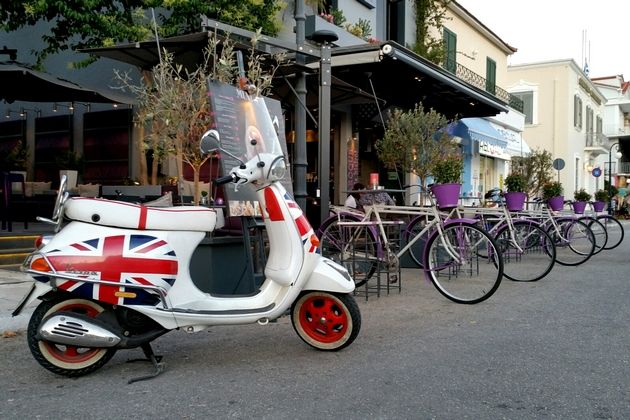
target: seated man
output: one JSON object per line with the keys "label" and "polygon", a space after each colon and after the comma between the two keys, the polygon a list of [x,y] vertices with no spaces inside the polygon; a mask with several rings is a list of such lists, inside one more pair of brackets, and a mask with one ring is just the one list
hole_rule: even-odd
{"label": "seated man", "polygon": [[344,206],[356,209],[361,209],[362,205],[360,204],[361,198],[361,194],[356,190],[364,190],[365,188],[362,183],[358,182],[354,184],[353,189],[355,191],[348,195],[347,199],[345,201]]}
{"label": "seated man", "polygon": [[377,204],[392,205],[396,205],[395,201],[392,198],[388,193],[383,191],[379,192],[373,192],[362,194],[360,201],[361,206]]}

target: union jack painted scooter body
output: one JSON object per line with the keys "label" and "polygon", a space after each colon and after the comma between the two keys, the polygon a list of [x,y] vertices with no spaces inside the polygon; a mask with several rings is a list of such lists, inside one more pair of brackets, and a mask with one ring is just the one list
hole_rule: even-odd
{"label": "union jack painted scooter body", "polygon": [[[70,221],[43,246],[26,259],[23,269],[34,277],[34,287],[14,313],[18,314],[24,306],[38,298],[42,301],[32,315],[27,332],[29,346],[37,361],[47,369],[66,376],[78,376],[94,371],[106,363],[117,349],[141,346],[156,368],[155,376],[163,368],[151,351],[150,342],[168,331],[181,328],[188,332],[196,332],[214,325],[244,324],[257,322],[264,324],[290,311],[294,329],[306,343],[320,350],[338,350],[347,346],[357,337],[361,322],[358,307],[352,296],[354,282],[343,267],[320,255],[319,242],[303,213],[279,181],[285,163],[282,154],[258,153],[253,158],[230,171],[230,175],[214,181],[218,183],[231,182],[240,187],[250,185],[256,189],[269,242],[269,253],[264,271],[265,279],[258,292],[250,296],[214,296],[197,288],[190,277],[189,266],[193,252],[205,236],[217,227],[217,214],[214,209],[198,206],[168,207],[150,207],[103,199],[69,198],[62,183],[52,221],[60,227],[64,218]],[[217,132],[209,131],[202,140],[202,150],[208,151],[220,148]]]}

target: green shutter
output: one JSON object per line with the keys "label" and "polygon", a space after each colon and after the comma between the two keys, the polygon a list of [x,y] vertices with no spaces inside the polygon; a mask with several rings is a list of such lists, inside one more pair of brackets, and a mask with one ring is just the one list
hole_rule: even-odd
{"label": "green shutter", "polygon": [[457,67],[456,58],[456,49],[457,39],[455,34],[447,29],[443,27],[443,33],[445,48],[445,59],[444,68],[451,73],[456,74]]}
{"label": "green shutter", "polygon": [[494,95],[496,91],[496,62],[488,57],[486,61],[486,91]]}

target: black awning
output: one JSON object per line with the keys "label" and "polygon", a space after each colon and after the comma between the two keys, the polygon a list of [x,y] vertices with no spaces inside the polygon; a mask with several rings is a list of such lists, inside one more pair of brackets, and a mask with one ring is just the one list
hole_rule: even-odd
{"label": "black awning", "polygon": [[[349,97],[344,97],[344,103],[365,103],[373,92],[381,101],[380,106],[410,108],[421,101],[425,108],[432,108],[450,118],[477,117],[492,116],[509,109],[504,102],[492,95],[465,82],[447,71],[394,42],[388,41],[380,44],[365,44],[348,47],[337,47],[332,49],[332,75],[338,80],[332,84],[333,90],[341,88],[338,93],[349,94]],[[144,69],[150,69],[159,62],[157,41],[148,41],[111,47],[88,49],[82,51],[97,56],[106,57],[134,65]],[[186,65],[193,65],[202,62],[203,50],[208,44],[209,31],[161,39],[158,44],[173,54],[176,62]],[[319,67],[319,61],[311,56],[307,65],[311,72],[316,73]],[[285,67],[285,77],[305,69],[294,65]],[[250,49],[240,37],[237,41],[239,48]],[[317,95],[318,84],[310,84],[309,91]],[[281,99],[284,95],[277,93],[283,89],[279,85],[275,92]],[[353,89],[357,94],[356,102],[352,100],[351,94]],[[340,103],[333,99],[332,104]]]}
{"label": "black awning", "polygon": [[0,98],[11,104],[15,100],[30,102],[70,102],[75,101],[101,103],[133,103],[134,99],[128,95],[110,90],[89,88],[67,80],[59,78],[47,73],[35,70],[26,65],[15,62],[0,62],[0,75],[2,82],[0,86]]}
{"label": "black awning", "polygon": [[186,65],[196,65],[202,62],[204,49],[208,46],[208,31],[160,39],[158,42],[154,40],[106,47],[84,49],[80,51],[86,53],[96,56],[109,58],[118,61],[130,64],[144,70],[150,70],[160,62],[160,53],[164,49],[173,55],[175,62]]}
{"label": "black awning", "polygon": [[[425,108],[432,108],[450,118],[476,117],[491,116],[508,110],[507,105],[498,98],[463,81],[454,75],[403,47],[393,42],[388,41],[380,44],[369,44],[358,46],[334,48],[332,52],[332,75],[347,82],[366,92],[372,92],[372,85],[378,98],[384,100],[387,106],[392,107],[410,108],[421,101]],[[309,65],[316,66],[317,62]]]}

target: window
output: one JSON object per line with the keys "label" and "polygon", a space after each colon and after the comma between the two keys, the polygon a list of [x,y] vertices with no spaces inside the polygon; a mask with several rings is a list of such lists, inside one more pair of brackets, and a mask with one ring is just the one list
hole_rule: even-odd
{"label": "window", "polygon": [[603,132],[603,121],[601,116],[597,116],[596,119],[596,133],[598,134],[602,134]]}
{"label": "window", "polygon": [[496,62],[487,56],[486,63],[486,91],[492,94],[495,94],[496,89]]}
{"label": "window", "polygon": [[35,179],[44,181],[55,180],[59,179],[58,170],[56,159],[61,156],[64,152],[72,149],[73,145],[73,119],[72,115],[61,115],[57,116],[38,118],[35,125],[35,148],[34,153]]}
{"label": "window", "polygon": [[393,2],[389,1],[387,4],[387,26],[386,30],[387,34],[387,39],[395,41],[402,45],[406,45],[405,38],[405,8],[406,2],[398,1]]}
{"label": "window", "polygon": [[455,74],[457,69],[456,57],[457,39],[456,34],[443,27],[443,33],[445,48],[445,59],[444,68],[448,71]]}
{"label": "window", "polygon": [[83,176],[84,182],[98,182],[108,184],[119,184],[125,181],[130,175],[130,164],[129,160],[131,148],[131,135],[130,130],[132,119],[131,110],[125,109],[95,112],[84,114],[83,134],[84,142],[83,156],[85,165]]}
{"label": "window", "polygon": [[586,106],[586,133],[591,133],[593,132],[593,128],[594,114],[593,110],[590,106]]}
{"label": "window", "polygon": [[523,112],[525,115],[525,124],[533,124],[534,119],[533,117],[534,109],[533,105],[534,101],[533,99],[534,95],[534,91],[526,91],[520,92],[512,93],[512,95],[520,99],[523,103]]}
{"label": "window", "polygon": [[582,101],[578,94],[574,95],[574,126],[576,129],[581,130],[582,128]]}
{"label": "window", "polygon": [[574,178],[574,184],[575,186],[574,191],[577,191],[579,188],[579,178],[580,158],[576,157],[575,159]]}

